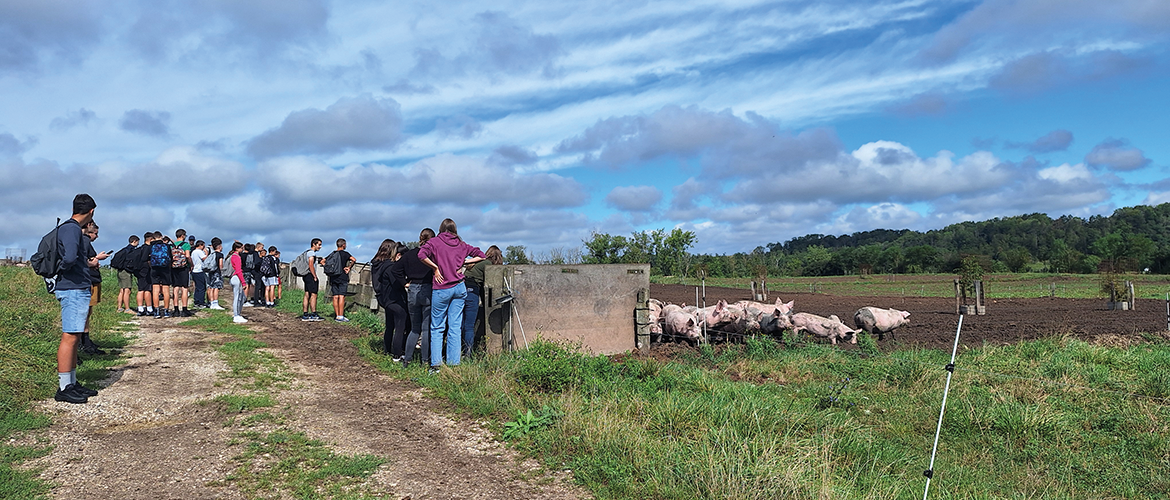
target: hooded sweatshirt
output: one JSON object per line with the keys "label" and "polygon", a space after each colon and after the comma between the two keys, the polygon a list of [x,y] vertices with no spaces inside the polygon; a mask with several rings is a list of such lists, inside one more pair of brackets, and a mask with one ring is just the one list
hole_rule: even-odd
{"label": "hooded sweatshirt", "polygon": [[439,290],[451,288],[462,282],[464,277],[459,271],[467,257],[475,257],[486,258],[485,254],[479,249],[462,241],[458,236],[450,233],[444,232],[426,242],[419,250],[418,256],[420,260],[428,257],[439,269],[446,281],[442,283],[433,283],[433,289]]}

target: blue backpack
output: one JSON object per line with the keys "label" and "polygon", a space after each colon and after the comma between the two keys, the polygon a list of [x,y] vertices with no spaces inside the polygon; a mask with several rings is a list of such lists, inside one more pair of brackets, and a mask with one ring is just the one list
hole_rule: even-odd
{"label": "blue backpack", "polygon": [[151,245],[150,264],[153,267],[170,267],[171,263],[171,252],[168,245],[160,241]]}

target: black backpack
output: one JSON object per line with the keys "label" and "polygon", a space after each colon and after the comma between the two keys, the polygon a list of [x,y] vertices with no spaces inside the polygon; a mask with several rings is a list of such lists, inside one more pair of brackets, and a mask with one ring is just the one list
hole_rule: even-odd
{"label": "black backpack", "polygon": [[340,252],[334,251],[325,258],[323,269],[326,276],[332,277],[341,276],[344,272],[344,267],[342,263],[342,258]]}
{"label": "black backpack", "polygon": [[257,252],[250,252],[243,255],[242,264],[241,262],[242,271],[247,273],[255,272],[258,264],[257,260],[259,259]]}
{"label": "black backpack", "polygon": [[279,271],[279,263],[275,256],[270,255],[263,258],[260,263],[259,270],[262,276],[267,277],[274,277],[278,275]]}
{"label": "black backpack", "polygon": [[61,257],[58,250],[58,232],[62,224],[59,218],[54,229],[44,236],[40,242],[37,251],[30,258],[30,264],[36,274],[44,278],[47,292],[52,293],[55,289],[56,276],[58,275],[61,262]]}

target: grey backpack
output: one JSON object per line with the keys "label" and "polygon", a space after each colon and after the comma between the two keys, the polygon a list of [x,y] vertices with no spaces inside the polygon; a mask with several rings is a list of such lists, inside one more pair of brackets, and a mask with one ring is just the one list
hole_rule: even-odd
{"label": "grey backpack", "polygon": [[305,276],[310,274],[310,266],[308,254],[312,250],[306,250],[293,260],[290,266],[292,273],[297,276]]}

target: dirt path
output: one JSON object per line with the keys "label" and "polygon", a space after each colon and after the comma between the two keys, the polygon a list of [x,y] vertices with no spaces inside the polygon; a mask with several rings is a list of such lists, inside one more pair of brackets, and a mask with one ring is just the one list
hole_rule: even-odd
{"label": "dirt path", "polygon": [[[257,336],[297,377],[292,389],[276,393],[275,398],[292,409],[285,426],[327,443],[334,451],[344,454],[373,454],[387,459],[370,480],[369,490],[387,493],[387,498],[434,499],[471,498],[481,499],[582,498],[589,496],[564,473],[547,475],[532,460],[520,460],[473,421],[454,417],[447,404],[425,397],[420,388],[386,377],[361,359],[351,339],[359,335],[355,329],[330,322],[304,323],[271,310],[250,309],[246,313]],[[215,387],[219,372],[228,369],[213,350],[216,335],[177,326],[179,319],[142,320],[139,337],[127,350],[131,361],[98,387],[101,393],[84,406],[45,401],[41,409],[54,418],[54,424],[43,434],[55,447],[51,455],[29,462],[30,467],[44,467],[43,478],[59,485],[51,491],[55,498],[241,498],[240,492],[225,478],[235,467],[232,458],[240,452],[240,445],[230,443],[240,429],[224,425],[224,417],[211,405],[196,404],[227,390]]]}

